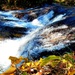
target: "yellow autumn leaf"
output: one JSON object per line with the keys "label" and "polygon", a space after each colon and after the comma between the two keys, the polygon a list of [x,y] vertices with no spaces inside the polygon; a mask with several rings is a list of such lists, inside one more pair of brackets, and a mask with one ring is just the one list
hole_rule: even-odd
{"label": "yellow autumn leaf", "polygon": [[62,62],[67,64],[67,69],[70,69],[73,65],[68,61],[64,59],[62,59]]}
{"label": "yellow autumn leaf", "polygon": [[0,74],[1,75],[14,75],[14,73],[10,74]]}
{"label": "yellow autumn leaf", "polygon": [[56,0],[54,1],[60,2],[64,2],[66,0]]}
{"label": "yellow autumn leaf", "polygon": [[32,64],[29,62],[25,64],[28,66],[30,66]]}
{"label": "yellow autumn leaf", "polygon": [[75,70],[70,71],[72,72],[69,71],[67,75],[74,75],[75,74]]}
{"label": "yellow autumn leaf", "polygon": [[10,59],[12,64],[19,64],[22,60],[24,58],[20,57],[19,58],[11,56],[10,56],[9,59]]}
{"label": "yellow autumn leaf", "polygon": [[68,63],[68,68],[70,69],[73,65],[70,63]]}
{"label": "yellow autumn leaf", "polygon": [[63,60],[62,58],[62,62],[65,63],[68,61],[64,59]]}
{"label": "yellow autumn leaf", "polygon": [[10,65],[9,69],[8,69],[1,75],[14,75],[14,73],[16,69],[15,67],[11,66]]}

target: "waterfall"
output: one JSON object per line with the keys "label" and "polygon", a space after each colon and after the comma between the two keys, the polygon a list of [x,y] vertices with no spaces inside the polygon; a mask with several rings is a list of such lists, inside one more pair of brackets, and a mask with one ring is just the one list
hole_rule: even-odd
{"label": "waterfall", "polygon": [[[20,11],[21,10],[17,11],[11,11],[3,12],[5,11],[0,11],[0,20],[1,26],[15,27],[19,27],[28,28],[30,29],[26,32],[27,34],[28,35],[24,35],[19,38],[10,39],[12,38],[5,39],[0,41],[0,73],[1,73],[6,70],[7,70],[10,65],[11,65],[11,61],[7,58],[9,58],[9,56],[21,57],[19,56],[28,57],[29,59],[29,55],[33,57],[37,58],[41,52],[45,51],[49,51],[47,52],[52,51],[57,49],[59,50],[65,47],[65,46],[69,46],[65,44],[64,45],[63,41],[59,41],[64,39],[61,38],[60,40],[57,38],[62,37],[63,37],[65,33],[64,34],[64,30],[70,28],[66,25],[60,25],[62,26],[57,25],[59,22],[58,23],[55,22],[60,21],[62,24],[61,20],[62,22],[62,20],[66,22],[64,23],[67,23],[67,14],[68,12],[63,13],[63,11],[61,11],[61,13],[56,14],[55,11],[58,11],[54,9],[48,10],[50,8],[49,6],[47,10],[49,11],[46,13],[41,12],[46,8],[32,9],[25,10],[23,11],[24,10]],[[20,19],[15,17],[15,15],[14,17],[15,13],[21,13],[21,12],[25,13],[30,12],[28,11],[32,10],[34,14],[35,12],[40,15],[36,16],[38,17],[29,22],[27,21],[26,23],[25,20],[26,19],[28,18],[24,16],[26,15],[26,14]],[[51,34],[49,33],[55,30],[57,30],[57,29],[61,31],[62,30],[63,30],[62,33],[57,31],[56,33],[52,33],[54,34],[48,37],[51,37],[46,39],[43,37],[44,32],[47,37],[48,35],[46,34]],[[58,41],[54,40],[56,41],[52,41],[55,36]],[[56,23],[56,26],[57,27],[50,26],[54,24],[55,25],[54,23]],[[52,42],[47,42],[50,40]],[[71,12],[70,15],[72,14]],[[56,43],[55,45],[53,44]],[[63,10],[65,10],[64,8]],[[33,11],[34,10],[36,11]],[[29,14],[28,15],[29,17]]]}
{"label": "waterfall", "polygon": [[[9,59],[9,56],[13,56],[17,57],[21,56],[22,52],[26,49],[22,49],[25,47],[22,47],[26,45],[24,44],[26,44],[38,34],[36,33],[40,30],[38,29],[36,30],[30,34],[26,36],[21,37],[20,39],[16,39],[12,40],[13,39],[7,39],[3,41],[0,41],[0,67],[4,68],[3,69],[3,70],[7,69],[10,65],[11,63]],[[28,57],[28,54],[27,55]]]}
{"label": "waterfall", "polygon": [[[22,53],[26,51],[25,47],[27,43],[31,40],[36,36],[40,29],[42,29],[42,26],[43,28],[45,24],[42,24],[41,21],[44,21],[46,22],[42,22],[45,23],[48,21],[49,21],[49,19],[54,15],[52,14],[55,12],[51,11],[47,14],[45,15],[41,15],[43,16],[39,19],[41,20],[40,22],[38,18],[33,20],[32,22],[28,22],[26,23],[23,21],[19,21],[19,19],[15,18],[10,12],[6,12],[2,13],[0,11],[0,14],[2,18],[0,18],[2,26],[17,27],[24,27],[25,28],[26,27],[31,29],[35,29],[33,30],[29,33],[28,34],[28,35],[23,36],[20,38],[11,39],[7,39],[0,41],[0,66],[1,70],[0,73],[2,73],[4,71],[10,66],[11,62],[8,58],[10,57],[8,56],[13,56],[18,57],[22,55]],[[28,55],[26,52],[24,57],[28,57]],[[45,20],[45,16],[47,20],[46,21]],[[29,29],[28,33],[30,31]],[[11,21],[6,21],[9,20]]]}

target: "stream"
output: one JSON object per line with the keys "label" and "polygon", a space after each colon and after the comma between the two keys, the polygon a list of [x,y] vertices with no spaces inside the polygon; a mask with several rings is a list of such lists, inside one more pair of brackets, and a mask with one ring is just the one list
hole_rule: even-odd
{"label": "stream", "polygon": [[9,61],[9,56],[21,57],[19,56],[21,56],[29,58],[31,60],[35,60],[40,58],[41,57],[43,58],[49,55],[55,54],[57,55],[65,53],[69,51],[71,51],[75,49],[75,7],[72,7],[68,8],[60,5],[54,4],[50,5],[48,5],[40,8],[36,7],[37,8],[31,8],[23,10],[19,10],[5,11],[0,11],[0,43],[0,73],[4,72],[5,71],[10,67],[11,63],[10,59]]}

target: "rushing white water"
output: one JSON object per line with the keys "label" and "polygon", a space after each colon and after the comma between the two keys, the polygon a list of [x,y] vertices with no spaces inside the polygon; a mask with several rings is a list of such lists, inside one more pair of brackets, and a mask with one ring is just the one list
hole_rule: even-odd
{"label": "rushing white water", "polygon": [[[24,50],[23,48],[25,47],[22,47],[30,41],[30,40],[34,38],[39,30],[38,28],[37,30],[36,30],[30,34],[26,36],[21,37],[23,38],[17,39],[13,39],[15,40],[9,39],[7,39],[3,41],[0,41],[0,67],[3,68],[3,71],[9,67],[11,63],[9,59],[8,60],[9,56],[13,56],[18,57],[21,55]],[[26,56],[28,55],[27,53]]]}
{"label": "rushing white water", "polygon": [[[54,28],[55,27],[47,28],[42,29],[42,31],[39,31],[39,32],[35,38],[33,39],[28,43],[27,43],[25,47],[26,50],[27,51],[22,54],[23,58],[25,56],[28,51],[29,53],[29,57],[31,57],[31,59],[34,58],[36,58],[40,56],[40,53],[47,51],[47,52],[57,50],[59,50],[68,46],[68,45],[65,44],[63,40],[62,42],[63,37],[66,37],[62,34],[64,33],[58,32],[51,34],[49,33],[53,31],[53,30],[64,29],[68,28],[68,26],[64,25],[62,25],[62,26]],[[59,43],[56,44],[54,43],[57,42]],[[39,33],[40,33],[40,34],[39,35]],[[60,38],[60,41],[59,40]],[[58,42],[58,41],[59,41],[59,42]]]}
{"label": "rushing white water", "polygon": [[[54,17],[55,12],[52,10],[51,10],[47,13],[43,15],[38,16],[37,18],[30,22],[26,22],[24,21],[25,17],[25,16],[20,19],[17,18],[12,14],[16,12],[18,13],[19,12],[19,13],[28,11],[31,9],[24,11],[13,11],[4,12],[0,11],[0,17],[1,15],[0,20],[2,25],[5,26],[14,27],[18,27],[29,28],[33,30],[27,35],[20,37],[22,38],[11,39],[7,39],[0,41],[0,68],[2,68],[2,70],[0,72],[1,73],[7,69],[9,68],[7,67],[9,67],[11,63],[9,59],[8,60],[9,56],[13,56],[17,57],[21,56],[30,58],[31,60],[30,56],[34,57],[36,58],[41,52],[45,51],[60,50],[60,49],[66,47],[64,46],[68,46],[63,43],[64,42],[59,42],[58,44],[54,45],[53,46],[53,42],[49,42],[51,43],[47,42],[50,40],[51,37],[51,41],[56,35],[56,34],[55,32],[54,36],[50,36],[50,38],[44,39],[43,39],[38,36],[40,32],[40,35],[46,32],[46,34],[55,28],[46,28],[45,29],[46,25],[48,25],[58,21],[62,20],[66,18],[65,15],[66,14],[60,14]],[[57,32],[57,36],[56,39],[63,36],[63,34],[59,32],[58,34]],[[58,27],[54,29],[59,29],[63,27],[66,28],[68,27],[66,26],[62,25],[64,26]],[[36,10],[40,11],[44,9],[42,8],[41,8],[38,10],[37,8]],[[41,46],[39,40],[40,42],[41,40],[42,44]],[[29,29],[28,33],[30,31]],[[42,33],[41,31],[42,29]],[[37,43],[38,41],[39,43]]]}
{"label": "rushing white water", "polygon": [[[14,56],[18,57],[22,55],[21,54],[25,51],[27,51],[25,49],[25,45],[32,39],[36,36],[39,30],[39,28],[40,28],[45,25],[41,23],[38,19],[34,19],[32,22],[28,22],[26,23],[22,21],[13,22],[13,21],[4,22],[3,25],[5,26],[18,27],[22,27],[33,28],[33,29],[37,28],[37,29],[33,31],[29,34],[26,36],[24,36],[18,39],[6,39],[2,41],[0,41],[0,66],[2,69],[2,71],[0,73],[3,71],[4,71],[9,67],[11,63],[9,59],[8,60],[9,56]],[[52,17],[54,12],[52,11],[48,13],[49,14],[44,15],[40,18],[41,22],[43,19],[45,24],[51,17]],[[5,13],[1,14],[3,13],[0,14],[5,17],[6,14],[7,17],[5,18],[9,19],[10,18],[7,16],[11,15],[7,12],[4,14]],[[25,53],[25,57],[28,57],[28,55],[29,54]],[[16,19],[12,16],[9,17],[12,18],[14,19],[12,20]],[[45,16],[47,20],[45,22]],[[5,19],[4,17],[3,19]]]}

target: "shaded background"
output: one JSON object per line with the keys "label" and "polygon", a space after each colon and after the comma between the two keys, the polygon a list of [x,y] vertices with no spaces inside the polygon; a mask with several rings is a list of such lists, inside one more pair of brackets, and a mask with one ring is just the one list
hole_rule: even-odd
{"label": "shaded background", "polygon": [[65,5],[70,6],[74,6],[75,4],[75,0],[0,0],[0,9],[4,9],[4,5],[7,9],[8,8],[10,7],[10,9],[13,5],[15,10],[15,7],[20,7],[24,8],[33,7],[39,6],[39,7],[44,5],[45,4],[59,3]]}

